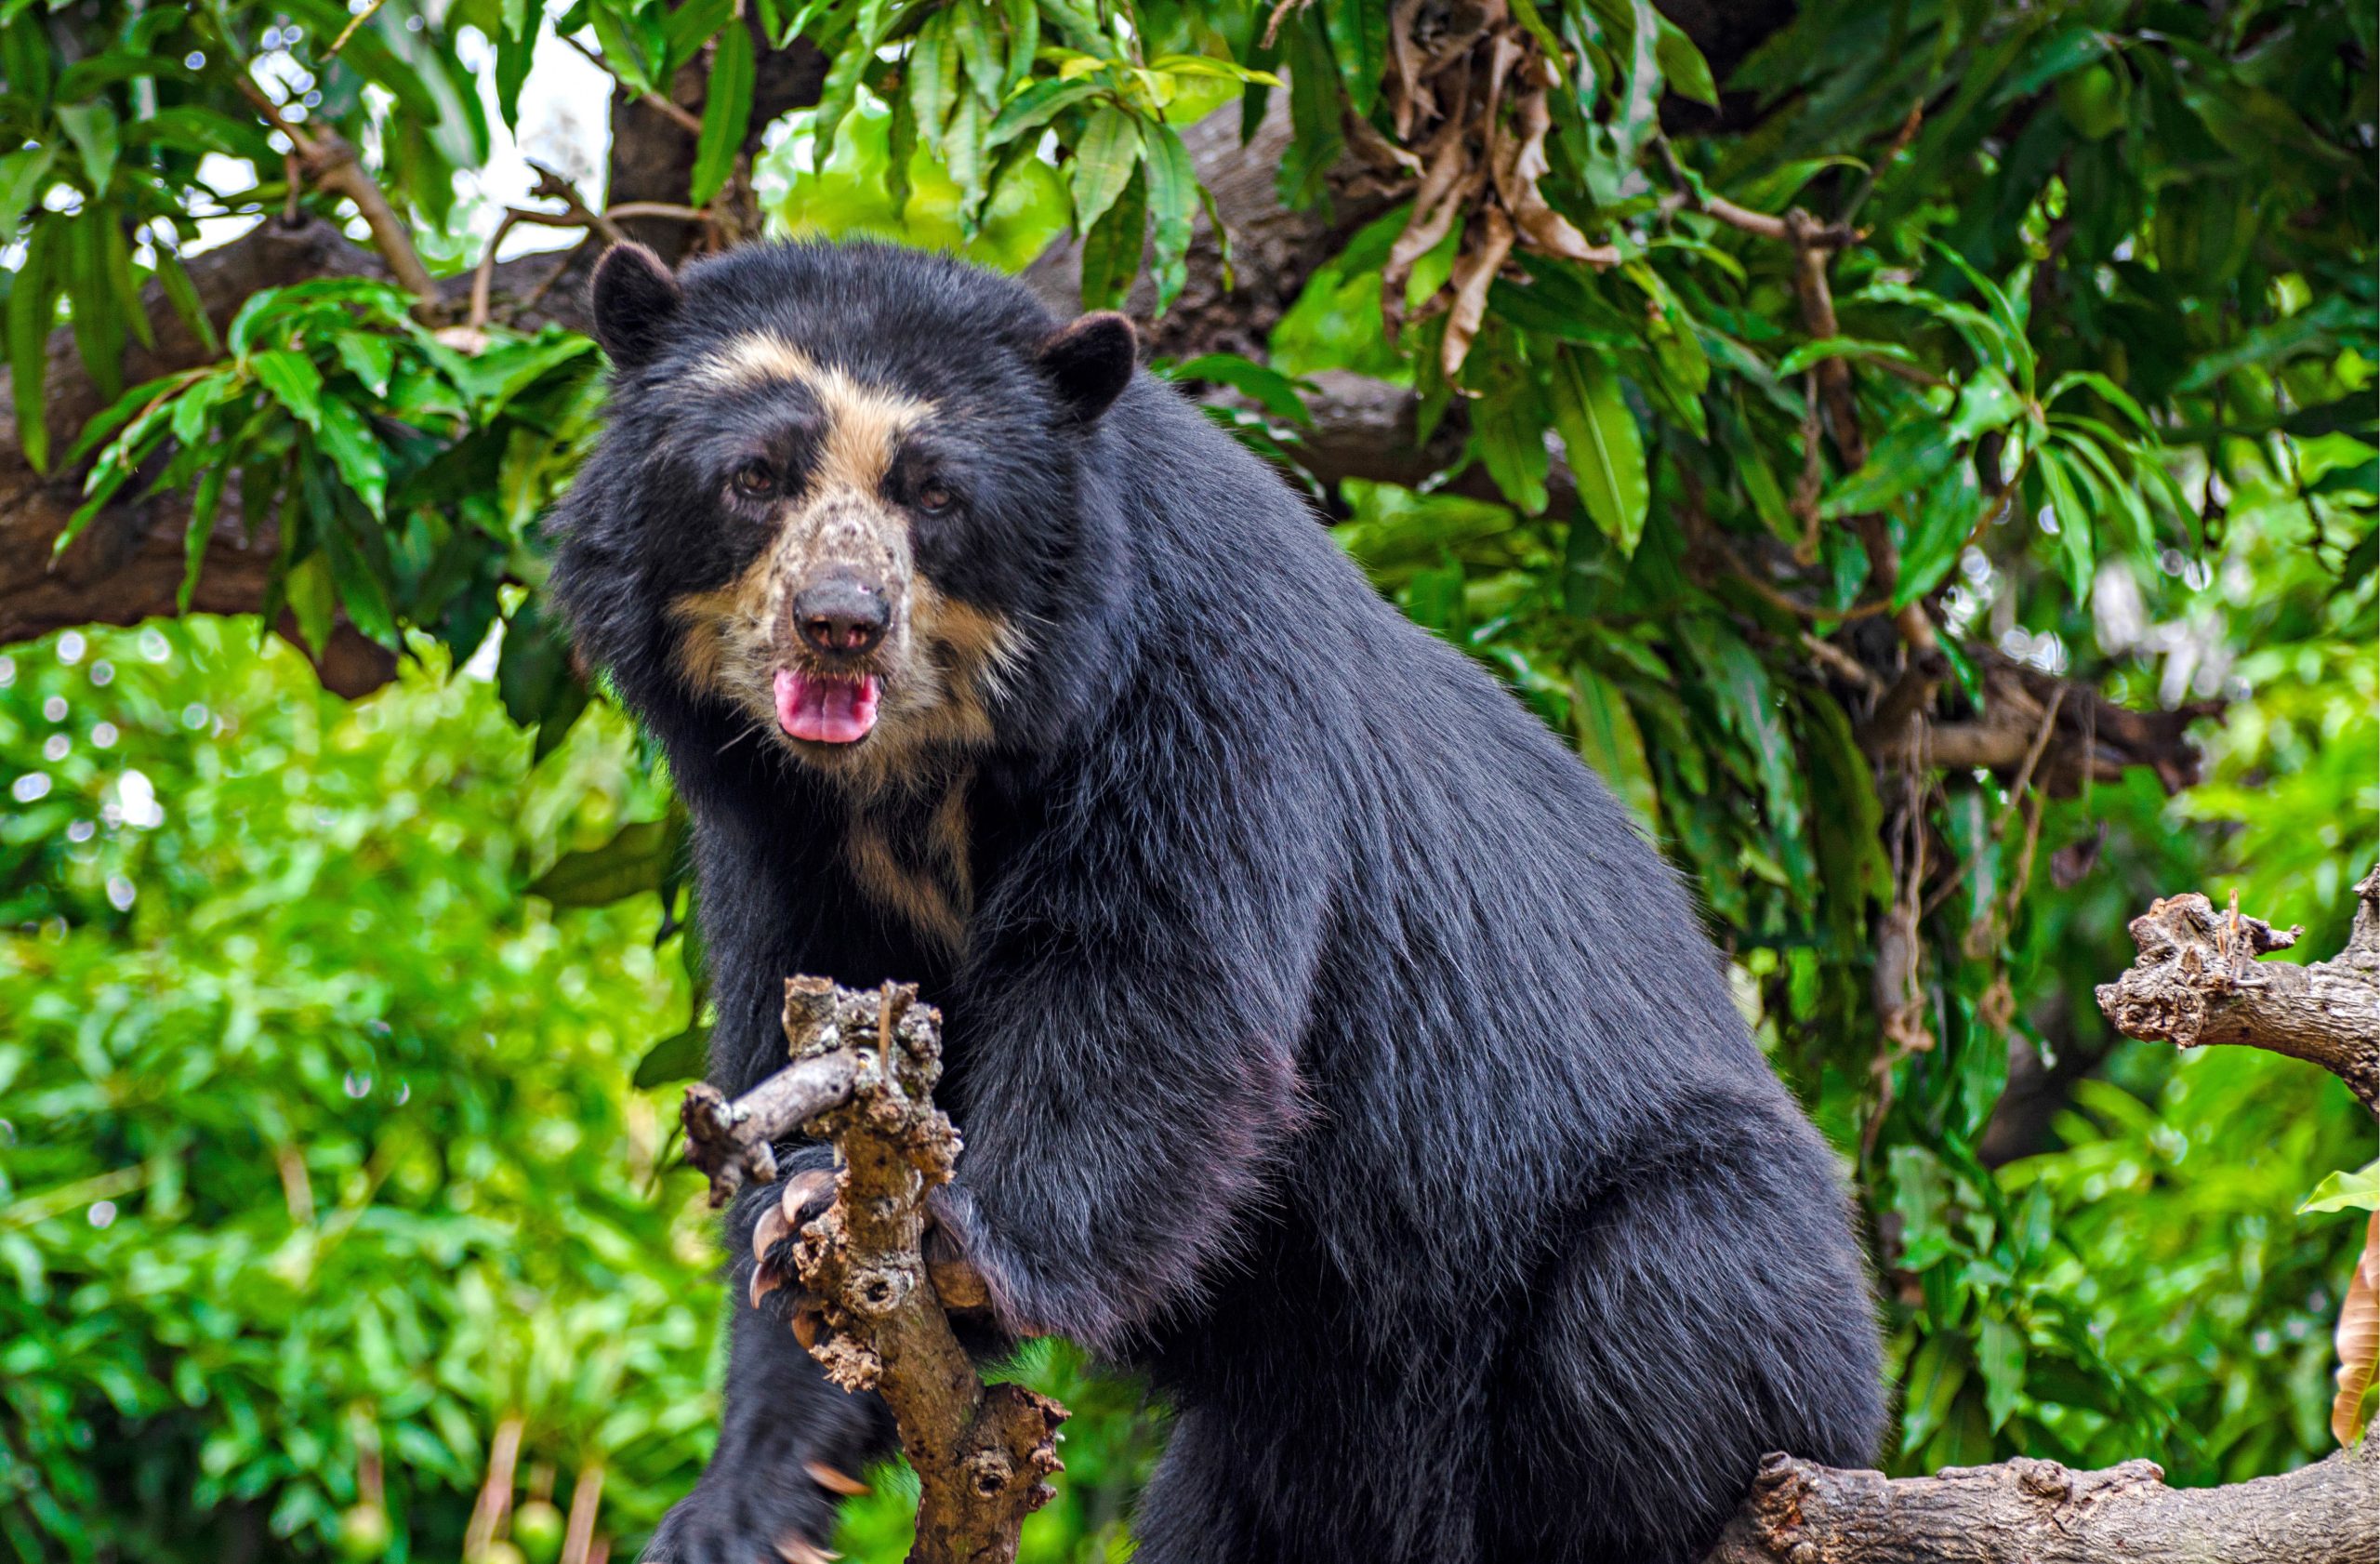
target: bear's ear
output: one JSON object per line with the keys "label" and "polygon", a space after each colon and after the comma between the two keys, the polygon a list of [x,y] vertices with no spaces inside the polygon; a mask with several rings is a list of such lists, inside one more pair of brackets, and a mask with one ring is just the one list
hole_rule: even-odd
{"label": "bear's ear", "polygon": [[678,280],[652,250],[636,243],[622,243],[608,250],[598,266],[592,283],[592,310],[596,338],[615,364],[632,369],[652,359],[683,299]]}
{"label": "bear's ear", "polygon": [[1038,362],[1064,402],[1085,425],[1099,418],[1129,383],[1135,364],[1137,335],[1130,317],[1113,311],[1085,314],[1050,336],[1038,350]]}

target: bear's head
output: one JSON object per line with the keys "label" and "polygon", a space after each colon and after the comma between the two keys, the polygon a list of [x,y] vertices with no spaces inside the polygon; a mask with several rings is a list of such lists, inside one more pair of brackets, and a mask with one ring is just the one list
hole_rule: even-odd
{"label": "bear's head", "polygon": [[646,248],[624,244],[606,255],[593,279],[593,327],[615,367],[606,432],[556,521],[563,543],[553,583],[579,641],[666,739],[759,741],[856,786],[877,786],[937,756],[989,747],[1020,712],[1001,709],[1049,699],[1055,636],[1099,541],[1087,536],[1078,461],[1096,424],[1132,378],[1135,337],[1127,318],[1095,313],[1061,326],[1014,282],[946,258],[875,244],[751,245],[672,273]]}

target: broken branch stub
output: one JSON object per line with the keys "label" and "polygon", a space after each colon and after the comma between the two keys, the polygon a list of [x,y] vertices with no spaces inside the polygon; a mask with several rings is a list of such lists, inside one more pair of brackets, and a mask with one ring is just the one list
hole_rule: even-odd
{"label": "broken branch stub", "polygon": [[2193,893],[2161,899],[2129,926],[2140,955],[2117,982],[2096,988],[2097,1003],[2112,1026],[2124,1035],[2189,1047],[2224,1043],[2258,1047],[2319,1065],[2340,1077],[2368,1108],[2380,1113],[2380,867],[2358,884],[2358,907],[2348,944],[2336,958],[2306,965],[2258,961],[2257,957],[2294,945],[2298,934],[2229,909],[2218,911],[2205,895]]}
{"label": "broken branch stub", "polygon": [[[946,1309],[978,1307],[986,1300],[981,1279],[961,1262],[926,1262],[927,1191],[951,1177],[961,1142],[931,1096],[940,1072],[940,1014],[906,985],[854,991],[814,977],[788,979],[784,1017],[793,1062],[734,1102],[704,1084],[689,1088],[683,1111],[691,1160],[710,1177],[712,1203],[721,1205],[747,1182],[769,1182],[776,1173],[771,1144],[800,1133],[833,1144],[839,1160],[831,1205],[794,1232],[793,1261],[805,1294],[791,1314],[797,1336],[835,1383],[850,1392],[875,1390],[893,1414],[903,1450],[921,1482],[911,1564],[1012,1564],[1024,1518],[1054,1495],[1046,1479],[1063,1468],[1054,1445],[1066,1411],[1056,1402],[1014,1384],[984,1385],[951,1329]],[[755,1243],[760,1263],[803,1208],[803,1180],[763,1214]]]}

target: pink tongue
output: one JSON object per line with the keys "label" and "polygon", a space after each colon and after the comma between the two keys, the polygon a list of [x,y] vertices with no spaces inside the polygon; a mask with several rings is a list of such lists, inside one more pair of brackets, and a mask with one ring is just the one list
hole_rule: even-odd
{"label": "pink tongue", "polygon": [[826,677],[790,669],[780,669],[775,673],[774,690],[778,718],[784,731],[794,737],[815,742],[841,744],[858,741],[871,730],[877,718],[880,684],[873,674],[846,679]]}

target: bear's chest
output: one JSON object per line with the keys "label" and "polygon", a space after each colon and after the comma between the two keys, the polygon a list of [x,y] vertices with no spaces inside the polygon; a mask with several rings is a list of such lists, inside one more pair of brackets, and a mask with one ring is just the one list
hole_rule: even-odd
{"label": "bear's chest", "polygon": [[842,845],[843,864],[861,897],[881,916],[904,927],[928,948],[955,961],[963,956],[976,895],[972,772],[960,772],[935,788],[894,797],[856,800],[849,803]]}

